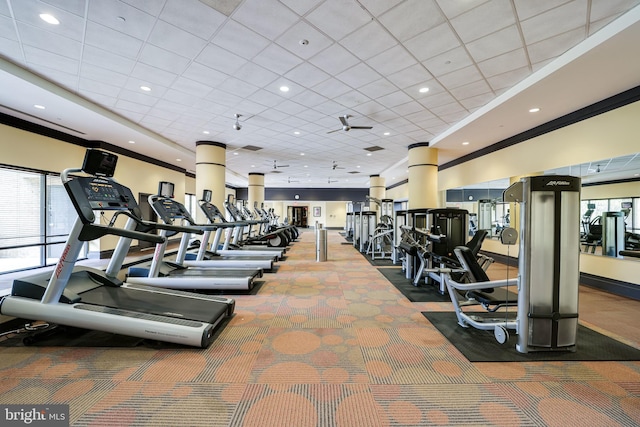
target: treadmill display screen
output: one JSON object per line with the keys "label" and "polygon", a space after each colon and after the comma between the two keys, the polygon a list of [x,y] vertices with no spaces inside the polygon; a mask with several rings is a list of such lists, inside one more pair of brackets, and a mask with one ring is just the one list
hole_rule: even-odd
{"label": "treadmill display screen", "polygon": [[90,202],[117,202],[121,201],[119,191],[110,183],[106,183],[93,181],[89,187],[85,188],[85,192],[87,193],[87,197]]}

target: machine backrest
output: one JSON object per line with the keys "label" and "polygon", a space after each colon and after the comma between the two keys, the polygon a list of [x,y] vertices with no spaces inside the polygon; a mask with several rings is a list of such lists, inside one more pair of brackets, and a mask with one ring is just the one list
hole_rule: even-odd
{"label": "machine backrest", "polygon": [[486,273],[482,268],[478,262],[476,255],[472,253],[471,249],[466,246],[459,246],[454,249],[454,253],[465,270],[469,273],[469,277],[471,281],[476,282],[486,282],[490,281],[490,280]]}
{"label": "machine backrest", "polygon": [[478,230],[473,237],[465,246],[470,249],[474,256],[477,256],[479,251],[481,248],[483,242],[488,234],[488,230]]}

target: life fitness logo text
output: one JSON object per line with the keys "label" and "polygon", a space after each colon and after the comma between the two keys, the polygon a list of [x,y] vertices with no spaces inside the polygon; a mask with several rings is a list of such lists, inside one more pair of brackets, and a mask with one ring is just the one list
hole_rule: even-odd
{"label": "life fitness logo text", "polygon": [[550,186],[568,186],[572,184],[568,181],[556,180],[552,180],[554,181],[550,181],[545,185]]}
{"label": "life fitness logo text", "polygon": [[60,258],[57,266],[55,272],[56,277],[58,278],[61,273],[63,266],[70,249],[70,245],[67,245],[64,250]]}

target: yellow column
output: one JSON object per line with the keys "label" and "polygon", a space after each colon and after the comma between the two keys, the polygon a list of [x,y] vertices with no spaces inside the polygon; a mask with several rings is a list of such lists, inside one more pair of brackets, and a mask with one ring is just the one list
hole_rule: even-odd
{"label": "yellow column", "polygon": [[[203,194],[203,190],[207,189],[212,191],[212,198],[211,203],[218,207],[224,214],[226,160],[226,145],[222,143],[211,141],[196,141],[196,196],[199,201]],[[200,223],[205,222],[204,215],[197,211],[196,220]]]}
{"label": "yellow column", "polygon": [[248,207],[251,212],[255,211],[254,210],[254,203],[257,203],[257,207],[260,208],[262,203],[264,202],[265,195],[264,178],[264,173],[249,173],[248,178]]}
{"label": "yellow column", "polygon": [[437,178],[438,170],[438,160],[437,149],[429,147],[429,142],[410,144],[408,156],[408,209],[418,209],[435,208],[439,207],[439,199]]}
{"label": "yellow column", "polygon": [[[385,198],[386,194],[385,179],[377,175],[370,175],[370,181],[369,196],[376,199],[381,200]],[[370,202],[370,210],[380,211],[378,204],[374,202]]]}

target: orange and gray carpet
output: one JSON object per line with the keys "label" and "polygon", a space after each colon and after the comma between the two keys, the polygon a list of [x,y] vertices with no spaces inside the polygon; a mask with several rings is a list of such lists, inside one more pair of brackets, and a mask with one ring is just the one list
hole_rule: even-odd
{"label": "orange and gray carpet", "polygon": [[[292,247],[276,273],[264,274],[264,283],[254,295],[236,295],[236,314],[209,349],[158,347],[48,347],[0,346],[0,404],[69,404],[71,426],[256,426],[265,427],[344,426],[348,427],[453,425],[478,426],[640,426],[640,361],[600,361],[469,362],[421,313],[429,311],[452,311],[450,302],[410,302],[374,267],[335,231],[329,231],[328,262],[315,262],[314,232],[306,231]],[[629,320],[636,318],[640,303],[634,300]],[[640,342],[627,337],[627,343],[640,349]],[[609,331],[600,327],[600,332],[620,333],[613,324]]]}

